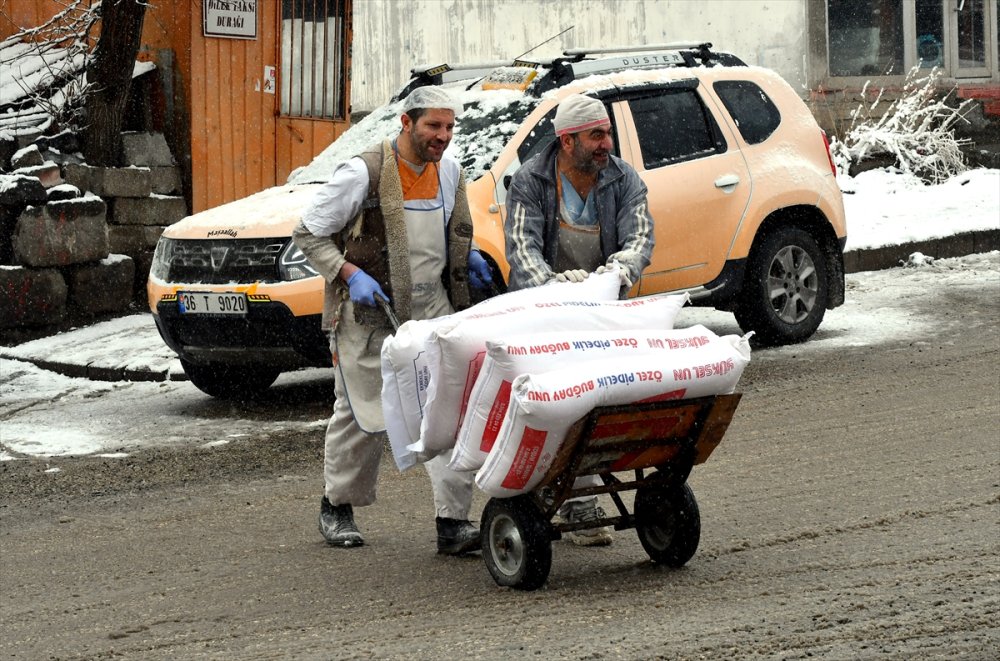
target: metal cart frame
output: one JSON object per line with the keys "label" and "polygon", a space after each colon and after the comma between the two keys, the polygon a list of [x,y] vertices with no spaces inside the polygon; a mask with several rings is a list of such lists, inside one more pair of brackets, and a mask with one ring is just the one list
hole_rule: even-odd
{"label": "metal cart frame", "polygon": [[[568,531],[608,526],[618,530],[636,528],[640,542],[652,561],[671,567],[682,567],[694,554],[700,540],[700,515],[694,495],[686,481],[694,465],[705,462],[721,441],[733,417],[741,397],[739,393],[689,399],[596,408],[573,424],[542,481],[531,492],[508,498],[491,498],[484,509],[481,526],[481,541],[484,563],[498,585],[531,591],[544,585],[551,568],[551,542]],[[570,498],[608,493],[617,508],[617,515],[581,523],[552,522],[559,507]],[[604,485],[577,489],[572,486],[577,477],[599,474]],[[620,493],[635,489],[633,512],[629,512]],[[633,477],[623,482],[614,473],[633,472]]]}

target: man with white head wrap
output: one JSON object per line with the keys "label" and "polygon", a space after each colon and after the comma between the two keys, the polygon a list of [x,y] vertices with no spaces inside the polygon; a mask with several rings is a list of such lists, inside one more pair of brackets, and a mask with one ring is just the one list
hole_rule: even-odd
{"label": "man with white head wrap", "polygon": [[[521,166],[514,175],[509,188],[505,226],[506,257],[510,266],[509,290],[514,290],[559,281],[583,281],[592,271],[601,272],[615,264],[621,267],[621,297],[625,297],[650,260],[654,242],[652,221],[647,204],[647,188],[633,167],[610,153],[614,148],[610,120],[603,102],[593,97],[574,93],[560,102],[553,122],[557,140]],[[569,522],[588,521],[604,517],[595,497],[567,500],[559,514]],[[600,527],[567,533],[572,542],[583,545],[604,545],[612,542],[610,528]],[[596,480],[580,477],[575,486],[590,486]]]}
{"label": "man with white head wrap", "polygon": [[604,104],[597,98],[575,93],[560,102],[553,122],[557,140],[522,166],[513,176],[508,196],[506,225],[506,255],[511,268],[509,288],[515,290],[557,280],[581,281],[592,271],[609,267],[616,261],[622,268],[622,296],[626,295],[650,260],[654,241],[645,185],[631,166],[613,155],[611,124]]}
{"label": "man with white head wrap", "polygon": [[[320,188],[293,234],[294,241],[326,281],[323,326],[330,331],[335,367],[335,409],[326,431],[324,461],[325,494],[321,502],[319,529],[330,546],[352,547],[364,544],[353,517],[353,507],[373,504],[385,434],[381,406],[381,345],[393,329],[378,299],[392,303],[398,322],[443,316],[470,305],[470,286],[482,289],[491,284],[491,270],[483,257],[471,244],[473,229],[461,167],[452,157],[443,155],[451,140],[456,116],[463,108],[445,89],[430,86],[415,88],[402,103],[400,134],[338,165],[330,180]],[[479,548],[479,530],[468,521],[473,488],[472,473],[457,473],[448,469],[446,455],[425,462],[435,497],[438,553],[462,554]]]}

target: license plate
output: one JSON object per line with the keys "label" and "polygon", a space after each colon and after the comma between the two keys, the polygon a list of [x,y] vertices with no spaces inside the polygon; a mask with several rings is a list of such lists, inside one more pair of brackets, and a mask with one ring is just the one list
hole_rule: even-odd
{"label": "license plate", "polygon": [[245,315],[247,311],[247,299],[245,294],[241,293],[217,292],[178,292],[178,299],[179,311],[183,314]]}

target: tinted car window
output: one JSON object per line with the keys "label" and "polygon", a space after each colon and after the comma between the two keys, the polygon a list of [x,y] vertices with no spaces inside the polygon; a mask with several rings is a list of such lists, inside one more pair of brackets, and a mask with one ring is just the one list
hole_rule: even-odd
{"label": "tinted car window", "polygon": [[646,169],[653,169],[674,163],[715,154],[719,145],[714,121],[708,114],[696,92],[690,89],[668,91],[654,96],[630,99],[629,104],[642,152],[643,162]]}
{"label": "tinted car window", "polygon": [[556,139],[553,127],[553,120],[557,108],[553,108],[541,118],[534,128],[529,133],[521,144],[517,148],[518,157],[521,163],[525,162],[538,153],[539,153]]}
{"label": "tinted car window", "polygon": [[759,86],[749,81],[718,81],[713,87],[734,120],[745,141],[749,144],[758,144],[767,139],[779,125],[781,120],[780,112],[771,100]]}

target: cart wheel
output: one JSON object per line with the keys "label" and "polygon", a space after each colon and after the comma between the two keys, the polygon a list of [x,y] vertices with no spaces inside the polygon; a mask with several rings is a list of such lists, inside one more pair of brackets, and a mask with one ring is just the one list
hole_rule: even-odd
{"label": "cart wheel", "polygon": [[491,498],[484,509],[481,526],[482,555],[487,568],[497,584],[523,590],[534,590],[544,585],[551,567],[551,528],[536,504],[529,496],[518,496],[510,498]]}
{"label": "cart wheel", "polygon": [[637,488],[634,507],[638,537],[643,547],[653,562],[676,568],[682,566],[694,555],[700,540],[700,514],[693,492],[685,482],[680,488],[657,485],[642,485]]}

